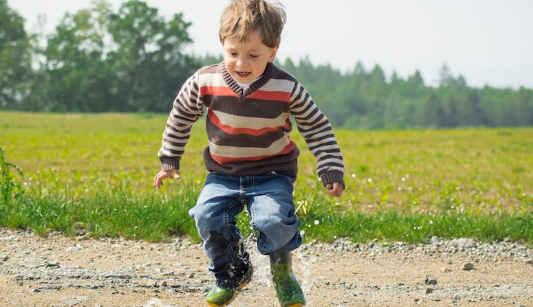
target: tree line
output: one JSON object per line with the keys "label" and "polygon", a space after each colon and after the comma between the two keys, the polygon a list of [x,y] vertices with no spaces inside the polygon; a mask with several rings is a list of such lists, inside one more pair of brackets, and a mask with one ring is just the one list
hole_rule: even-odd
{"label": "tree line", "polygon": [[[53,33],[29,33],[25,31],[25,20],[7,4],[7,0],[0,0],[0,109],[47,112],[168,112],[172,101],[183,82],[201,66],[221,61],[221,56],[185,54],[184,49],[193,43],[187,31],[191,25],[180,12],[167,20],[154,8],[141,1],[134,0],[125,2],[114,12],[106,0],[93,1],[92,7],[64,15]],[[427,86],[418,70],[403,80],[395,72],[388,79],[379,64],[368,70],[362,63],[357,63],[352,70],[343,73],[329,65],[314,65],[307,57],[296,61],[289,58],[276,62],[300,80],[335,126],[350,129],[391,129],[516,126],[533,126],[533,89],[521,88],[517,89],[485,87],[481,88],[470,87],[462,76],[454,77],[446,65],[441,68],[439,86]]]}

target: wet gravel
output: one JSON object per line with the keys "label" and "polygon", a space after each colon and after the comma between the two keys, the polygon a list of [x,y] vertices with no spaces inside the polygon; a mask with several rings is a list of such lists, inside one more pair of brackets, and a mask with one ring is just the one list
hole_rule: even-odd
{"label": "wet gravel", "polygon": [[[533,250],[519,243],[509,241],[490,243],[483,243],[467,238],[449,240],[435,237],[423,244],[409,244],[400,242],[357,244],[341,239],[330,244],[315,242],[305,243],[295,256],[295,271],[301,281],[309,302],[308,306],[533,306]],[[152,243],[112,238],[92,239],[84,235],[72,238],[54,232],[43,238],[28,231],[0,228],[0,306],[89,306],[93,307],[114,306],[204,306],[203,297],[214,281],[207,269],[208,262],[199,245],[182,238],[166,243]],[[253,282],[244,290],[231,306],[277,306],[268,271],[268,259],[255,252],[254,240],[250,237],[248,244],[256,270]]]}

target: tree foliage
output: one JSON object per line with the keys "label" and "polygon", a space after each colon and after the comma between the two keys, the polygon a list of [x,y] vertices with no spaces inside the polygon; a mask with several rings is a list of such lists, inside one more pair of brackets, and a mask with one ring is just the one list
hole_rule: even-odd
{"label": "tree foliage", "polygon": [[192,57],[182,54],[181,49],[192,42],[187,32],[191,23],[184,21],[182,14],[175,14],[169,22],[161,16],[156,8],[149,7],[145,2],[135,0],[123,3],[117,12],[113,12],[109,3],[104,0],[96,0],[91,8],[81,10],[73,14],[66,14],[53,33],[49,35],[43,53],[44,60],[32,85],[33,90],[30,98],[20,102],[19,108],[26,110],[61,112],[148,111],[157,112],[168,111],[172,100],[186,78],[199,66]]}
{"label": "tree foliage", "polygon": [[17,101],[23,99],[27,96],[27,83],[31,76],[32,69],[31,66],[31,41],[32,37],[27,34],[24,28],[25,20],[16,12],[9,8],[6,0],[0,0],[0,108],[11,108],[15,107]]}
{"label": "tree foliage", "polygon": [[311,93],[313,98],[335,126],[350,129],[406,129],[429,128],[528,126],[533,125],[533,90],[521,87],[517,90],[508,88],[496,88],[488,86],[481,88],[470,88],[463,76],[454,77],[446,64],[440,70],[440,84],[436,87],[427,86],[418,70],[403,80],[394,72],[388,81],[382,68],[376,64],[369,72],[360,61],[353,70],[344,74],[328,66],[314,66],[307,60],[300,61],[296,66],[291,59],[287,59],[282,65],[302,82]]}
{"label": "tree foliage", "polygon": [[[139,0],[126,1],[114,12],[107,0],[93,0],[91,7],[72,14],[67,13],[46,40],[45,46],[39,46],[36,34],[27,34],[24,29],[24,19],[8,7],[6,0],[0,0],[0,109],[14,109],[30,111],[65,112],[168,112],[177,92],[185,80],[199,67],[223,61],[220,55],[195,56],[182,52],[192,41],[188,33],[191,22],[186,22],[182,14],[175,14],[168,20],[161,16],[158,10]],[[479,126],[533,126],[533,90],[524,88],[517,89],[485,87],[481,88],[469,87],[464,76],[454,76],[446,64],[439,71],[439,86],[428,86],[418,70],[403,80],[394,72],[389,78],[378,64],[368,70],[360,61],[350,71],[343,73],[329,65],[314,65],[307,56],[296,62],[289,58],[277,63],[299,79],[335,126],[351,129],[394,129],[445,128]]]}

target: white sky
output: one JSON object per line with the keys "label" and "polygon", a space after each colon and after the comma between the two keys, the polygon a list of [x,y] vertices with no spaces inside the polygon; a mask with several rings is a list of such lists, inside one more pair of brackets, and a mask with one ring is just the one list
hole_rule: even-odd
{"label": "white sky", "polygon": [[[333,0],[324,1],[303,0],[279,0],[285,5],[288,17],[277,58],[283,60],[288,57],[297,60],[307,55],[314,64],[329,64],[344,71],[352,69],[357,61],[361,61],[368,71],[377,63],[382,67],[388,76],[395,70],[403,79],[419,68],[427,85],[437,85],[439,68],[446,62],[454,76],[463,75],[470,86],[481,87],[486,84],[497,87],[533,87],[533,1],[529,0]],[[193,23],[189,33],[195,42],[191,50],[199,55],[221,53],[221,48],[217,38],[220,13],[230,0],[144,0],[149,6],[158,8],[160,13],[168,19],[175,13],[183,12],[185,20]],[[8,0],[8,5],[27,19],[27,30],[35,32],[38,14],[46,14],[48,34],[52,31],[66,12],[73,13],[80,9],[91,7],[91,0]],[[123,0],[108,0],[113,6],[113,10],[117,10]]]}

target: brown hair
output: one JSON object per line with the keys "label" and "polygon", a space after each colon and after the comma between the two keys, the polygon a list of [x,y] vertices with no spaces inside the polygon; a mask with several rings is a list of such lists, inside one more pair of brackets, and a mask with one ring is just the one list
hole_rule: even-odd
{"label": "brown hair", "polygon": [[264,0],[233,0],[229,6],[225,9],[221,17],[220,22],[219,38],[222,44],[227,37],[237,37],[242,41],[246,41],[248,34],[253,31],[259,30],[262,38],[262,43],[271,48],[278,46],[281,39],[281,35],[286,19],[285,9],[282,4],[278,2],[274,3],[268,2]]}

